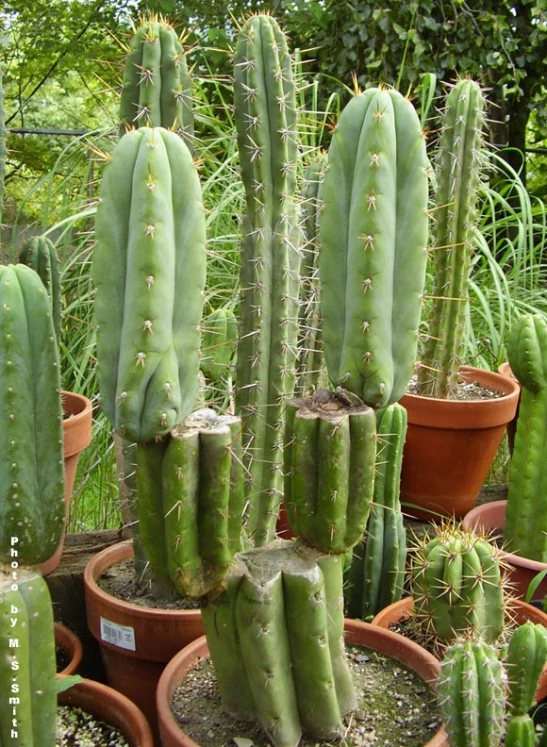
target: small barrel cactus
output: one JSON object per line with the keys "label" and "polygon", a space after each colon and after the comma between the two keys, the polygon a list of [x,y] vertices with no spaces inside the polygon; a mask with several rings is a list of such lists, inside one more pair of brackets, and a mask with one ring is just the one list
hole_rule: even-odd
{"label": "small barrel cactus", "polygon": [[483,640],[458,640],[448,647],[441,663],[441,670],[438,681],[438,701],[451,747],[498,747],[504,734],[505,674],[502,664],[497,657],[495,648]]}
{"label": "small barrel cactus", "polygon": [[211,409],[197,410],[162,441],[137,444],[137,488],[140,537],[152,568],[161,576],[171,579],[178,592],[183,595],[198,598],[221,587],[235,553],[241,549],[244,502],[240,419],[234,416],[218,416]]}
{"label": "small barrel cactus", "polygon": [[19,262],[33,268],[38,274],[50,296],[51,309],[57,340],[60,340],[61,308],[61,287],[58,255],[55,246],[49,238],[44,236],[37,236],[26,241],[22,247],[19,258]]}
{"label": "small barrel cactus", "polygon": [[460,633],[471,630],[480,635],[488,642],[496,642],[504,629],[505,601],[501,562],[497,548],[485,539],[448,524],[439,528],[435,537],[417,548],[411,569],[411,588],[414,599],[414,615],[419,624],[438,641],[445,643],[450,642]]}
{"label": "small barrel cactus", "polygon": [[292,530],[303,542],[325,552],[344,553],[361,540],[366,524],[372,499],[376,450],[376,421],[374,411],[368,407],[348,407],[340,402],[334,394],[320,389],[312,398],[294,400],[287,407],[284,454],[285,480],[284,499],[288,520]]}
{"label": "small barrel cactus", "polygon": [[545,465],[547,452],[547,319],[541,314],[526,314],[517,319],[511,330],[507,345],[508,359],[514,374],[522,385],[522,389],[513,454],[510,467],[508,497],[504,534],[508,550],[543,563],[547,562],[547,512],[546,508],[547,476]]}
{"label": "small barrel cactus", "polygon": [[0,560],[9,562],[11,537],[18,537],[19,563],[37,564],[46,560],[54,553],[61,539],[65,517],[64,467],[61,392],[58,350],[47,291],[36,272],[25,265],[0,266],[0,413],[3,457],[0,461]]}
{"label": "small barrel cactus", "polygon": [[226,592],[205,606],[202,612],[209,648],[224,706],[230,712],[240,717],[257,718],[275,747],[297,747],[303,732],[318,739],[335,739],[343,734],[342,716],[357,707],[353,686],[345,657],[343,641],[342,556],[321,554],[310,548],[296,546],[292,541],[276,540],[266,548],[257,548],[237,556],[237,564],[230,574]]}
{"label": "small barrel cactus", "polygon": [[163,18],[153,16],[141,19],[131,41],[129,53],[125,63],[120,103],[121,135],[129,129],[143,126],[160,127],[173,130],[184,138],[186,144],[190,147],[193,135],[192,85],[187,65],[185,52],[180,39],[173,27]]}
{"label": "small barrel cactus", "polygon": [[199,327],[202,314],[205,277],[205,218],[198,175],[189,150],[178,136],[162,128],[143,128],[128,133],[116,144],[101,185],[101,199],[96,218],[97,245],[93,257],[93,273],[97,288],[96,301],[98,375],[103,411],[124,439],[144,442],[166,434],[192,411],[197,397],[200,346]]}
{"label": "small barrel cactus", "polygon": [[56,735],[57,690],[55,682],[56,672],[56,661],[52,604],[47,585],[37,570],[21,566],[14,572],[11,567],[0,565],[0,746],[19,745],[27,747],[56,747]]}
{"label": "small barrel cactus", "polygon": [[425,274],[428,233],[428,160],[419,118],[411,102],[394,90],[372,88],[354,96],[342,113],[329,148],[328,166],[322,190],[323,208],[320,218],[320,270],[322,330],[326,366],[331,382],[356,394],[369,406],[379,409],[397,401],[405,392],[414,369]]}
{"label": "small barrel cactus", "polygon": [[378,441],[373,500],[364,538],[354,549],[350,567],[347,573],[347,585],[345,596],[349,616],[364,619],[377,614],[380,610],[401,598],[403,589],[407,552],[406,535],[399,496],[403,449],[407,427],[407,411],[398,403],[377,412],[377,437]]}

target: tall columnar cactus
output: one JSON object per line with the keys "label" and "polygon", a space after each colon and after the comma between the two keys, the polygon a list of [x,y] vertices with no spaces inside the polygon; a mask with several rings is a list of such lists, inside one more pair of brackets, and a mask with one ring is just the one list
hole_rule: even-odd
{"label": "tall columnar cactus", "polygon": [[37,236],[26,241],[22,247],[19,258],[19,262],[33,268],[38,274],[50,296],[51,310],[57,340],[60,340],[61,308],[61,289],[59,261],[55,246],[49,238],[44,236]]}
{"label": "tall columnar cactus", "polygon": [[[0,747],[10,747],[15,744],[27,747],[56,747],[56,726],[57,694],[55,682],[56,672],[53,614],[48,587],[38,571],[20,566],[15,575],[11,567],[0,565]],[[18,733],[15,739],[12,731]]]}
{"label": "tall columnar cactus", "polygon": [[185,53],[180,39],[173,27],[162,17],[151,16],[142,19],[132,39],[128,56],[125,63],[120,104],[121,135],[129,129],[144,126],[169,128],[181,135],[190,148],[193,137],[192,85],[187,65]]}
{"label": "tall columnar cactus", "polygon": [[458,82],[448,95],[443,119],[436,174],[437,186],[434,215],[435,239],[432,253],[434,280],[428,335],[418,375],[419,393],[445,399],[457,386],[462,353],[464,323],[468,301],[468,289],[472,252],[476,242],[477,203],[481,184],[481,167],[484,161],[483,149],[484,101],[481,89],[474,80],[466,79]]}
{"label": "tall columnar cactus", "polygon": [[510,468],[507,510],[504,534],[510,551],[541,562],[547,562],[547,513],[546,509],[547,479],[545,464],[547,456],[547,319],[541,314],[525,314],[516,321],[511,331],[507,345],[507,352],[512,371],[522,385],[522,391],[513,453]]}
{"label": "tall columnar cactus", "polygon": [[58,546],[62,533],[65,515],[63,442],[60,376],[57,345],[48,294],[38,275],[25,265],[0,266],[0,415],[3,457],[0,461],[0,561],[9,562],[11,537],[18,537],[19,563],[37,564],[49,558]]}
{"label": "tall columnar cactus", "polygon": [[354,549],[350,568],[348,574],[345,595],[349,616],[365,619],[376,614],[385,607],[401,598],[403,589],[407,551],[406,536],[399,496],[403,449],[407,427],[407,411],[397,403],[377,412],[377,428],[378,448],[373,500],[364,538]]}
{"label": "tall columnar cactus", "polygon": [[343,112],[329,148],[329,163],[323,187],[323,209],[320,220],[320,268],[322,329],[326,364],[331,382],[352,392],[373,408],[382,408],[398,400],[405,392],[415,364],[418,327],[422,304],[428,231],[428,161],[419,119],[410,101],[393,90],[371,89],[354,96]]}
{"label": "tall columnar cactus", "polygon": [[178,136],[161,128],[141,128],[125,135],[115,147],[101,185],[101,199],[96,218],[97,245],[93,256],[93,273],[97,288],[96,301],[98,375],[103,409],[111,423],[125,439],[144,442],[166,434],[190,413],[197,397],[199,362],[199,327],[202,313],[205,276],[205,218],[198,175],[188,148]]}
{"label": "tall columnar cactus", "polygon": [[510,639],[505,660],[505,668],[507,673],[508,685],[507,712],[510,717],[525,716],[532,707],[535,700],[535,695],[539,678],[547,658],[547,629],[542,625],[528,621],[513,632]]}
{"label": "tall columnar cactus", "polygon": [[229,307],[223,307],[215,310],[203,320],[202,329],[202,339],[200,368],[207,379],[212,382],[217,382],[229,375],[232,368],[232,360],[234,356],[237,339],[238,325],[233,309]]}
{"label": "tall columnar cactus", "polygon": [[282,495],[282,449],[284,400],[292,395],[295,369],[299,256],[297,214],[295,203],[297,148],[295,90],[290,57],[285,37],[272,16],[259,14],[249,18],[240,30],[236,46],[234,80],[235,112],[242,177],[246,196],[246,212],[242,225],[240,318],[235,387],[236,410],[243,420],[246,461],[248,468],[249,532],[257,545],[265,544],[274,536],[276,520]]}
{"label": "tall columnar cactus", "polygon": [[296,376],[296,389],[300,396],[308,396],[317,390],[323,366],[323,360],[319,298],[320,293],[318,264],[320,248],[319,237],[319,222],[322,205],[322,186],[327,164],[327,153],[320,153],[309,164],[305,171],[301,195],[302,199],[301,207],[303,231],[302,260],[300,274],[300,284],[298,330],[298,356]]}
{"label": "tall columnar cactus", "polygon": [[303,732],[316,738],[332,740],[343,734],[342,717],[357,706],[343,647],[343,610],[341,556],[321,554],[303,546],[299,548],[291,541],[276,540],[266,548],[260,548],[238,555],[238,566],[231,571],[226,592],[202,609],[208,643],[225,709],[241,717],[257,718],[275,747],[296,747]]}
{"label": "tall columnar cactus", "polygon": [[451,747],[498,747],[504,734],[505,676],[503,666],[497,657],[495,649],[481,639],[476,640],[458,640],[446,650],[445,655],[441,663],[441,670],[438,682],[438,701]]}
{"label": "tall columnar cactus", "polygon": [[137,445],[137,484],[140,536],[152,568],[163,577],[171,579],[178,592],[185,596],[198,598],[221,587],[235,553],[241,549],[244,497],[240,419],[234,416],[220,416],[205,408],[192,414],[164,440]]}
{"label": "tall columnar cactus", "polygon": [[376,446],[375,412],[367,406],[348,408],[340,404],[334,394],[321,390],[311,398],[294,400],[287,407],[284,453],[284,500],[291,529],[307,544],[324,552],[343,553],[360,541],[364,531],[372,500]]}
{"label": "tall columnar cactus", "polygon": [[469,532],[448,525],[439,529],[435,537],[417,548],[411,570],[411,588],[414,599],[414,613],[418,622],[440,642],[449,643],[460,633],[471,630],[482,635],[486,642],[495,642],[504,630],[504,584],[501,571],[501,562],[497,548],[492,543]]}

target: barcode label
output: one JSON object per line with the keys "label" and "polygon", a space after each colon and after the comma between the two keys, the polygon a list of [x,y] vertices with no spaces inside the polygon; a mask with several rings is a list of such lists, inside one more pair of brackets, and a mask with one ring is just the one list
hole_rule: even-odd
{"label": "barcode label", "polygon": [[100,628],[101,640],[125,649],[133,651],[136,650],[134,630],[132,627],[118,624],[101,617],[100,620]]}

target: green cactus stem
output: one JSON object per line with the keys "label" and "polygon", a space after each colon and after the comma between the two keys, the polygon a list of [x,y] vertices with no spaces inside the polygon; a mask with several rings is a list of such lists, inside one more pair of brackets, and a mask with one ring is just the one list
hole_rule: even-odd
{"label": "green cactus stem", "polygon": [[438,681],[438,701],[451,747],[499,747],[504,731],[504,695],[505,675],[502,664],[498,659],[494,647],[479,639],[477,640],[458,640],[447,649],[441,664],[441,670]]}
{"label": "green cactus stem", "polygon": [[479,85],[474,80],[466,79],[458,82],[446,97],[446,106],[441,125],[441,134],[436,173],[437,189],[434,212],[435,240],[431,255],[434,271],[434,281],[429,321],[428,335],[418,372],[418,392],[423,395],[446,399],[457,388],[462,354],[464,323],[467,311],[469,278],[472,254],[476,241],[477,225],[477,205],[481,184],[481,176],[483,161],[484,98]]}
{"label": "green cactus stem", "polygon": [[397,403],[377,412],[377,438],[378,442],[373,500],[364,538],[354,549],[350,567],[347,576],[347,585],[345,596],[349,616],[364,619],[377,614],[380,610],[402,597],[407,553],[406,535],[399,496],[403,449],[407,427],[407,411]]}
{"label": "green cactus stem", "polygon": [[248,532],[257,546],[265,544],[273,537],[282,494],[282,457],[284,401],[293,393],[295,371],[299,264],[297,211],[295,203],[297,147],[295,88],[286,39],[273,17],[259,13],[249,18],[240,30],[236,44],[234,76],[235,113],[242,178],[246,196],[246,213],[242,222],[240,322],[235,384],[235,406],[243,421],[245,457],[248,472],[247,497],[249,503]]}
{"label": "green cactus stem", "polygon": [[508,688],[507,709],[509,716],[523,716],[527,714],[535,701],[535,695],[539,678],[547,658],[547,629],[542,625],[528,621],[514,631],[510,639],[504,664],[507,674],[509,687]]}
{"label": "green cactus stem", "polygon": [[238,715],[258,719],[275,747],[297,747],[303,732],[318,739],[336,739],[343,734],[342,717],[357,706],[351,678],[346,662],[343,641],[342,556],[324,554],[289,541],[277,540],[267,546],[237,555],[237,563],[230,575],[226,593],[206,605],[202,610],[209,648],[225,708]]}
{"label": "green cactus stem", "polygon": [[219,416],[207,408],[192,414],[163,441],[143,443],[137,445],[137,484],[140,536],[152,568],[164,578],[170,578],[179,593],[186,596],[198,598],[222,586],[234,554],[241,549],[244,502],[240,419],[234,416]]}
{"label": "green cactus stem", "polygon": [[19,258],[19,262],[33,268],[38,274],[49,294],[51,305],[51,311],[57,340],[60,341],[61,307],[61,289],[59,261],[56,249],[51,240],[44,236],[37,236],[26,241],[22,247]]}
{"label": "green cactus stem", "polygon": [[547,515],[545,499],[547,492],[547,473],[545,469],[547,434],[547,322],[544,316],[539,314],[526,314],[517,319],[510,333],[507,345],[508,357],[512,370],[522,386],[520,405],[513,453],[510,466],[508,496],[504,534],[509,551],[543,563],[547,562]]}
{"label": "green cactus stem", "polygon": [[410,573],[411,590],[414,597],[414,615],[419,624],[438,641],[445,643],[452,641],[460,633],[471,630],[483,637],[486,642],[493,643],[498,639],[504,629],[505,601],[502,563],[498,549],[487,540],[449,524],[438,528],[435,536],[416,548]]}
{"label": "green cactus stem", "polygon": [[6,159],[6,134],[5,123],[4,100],[3,77],[3,72],[1,67],[0,70],[0,241],[2,236],[2,230],[4,198],[5,169]]}
{"label": "green cactus stem", "polygon": [[303,542],[324,552],[344,553],[362,539],[372,500],[376,451],[376,426],[374,410],[366,406],[349,406],[332,393],[321,389],[311,398],[294,400],[287,407],[284,453],[285,490],[284,497],[288,520],[292,530]]}
{"label": "green cactus stem", "polygon": [[144,126],[153,127],[162,127],[172,130],[181,136],[190,149],[193,138],[192,84],[187,65],[185,52],[181,40],[172,26],[163,17],[152,16],[141,19],[131,41],[130,48],[124,67],[123,86],[120,101],[121,136],[130,129]]}
{"label": "green cactus stem", "polygon": [[320,293],[318,264],[320,248],[319,239],[319,220],[322,207],[322,186],[327,165],[327,153],[321,153],[309,163],[305,171],[301,195],[302,201],[301,207],[304,242],[301,247],[302,259],[300,274],[300,284],[298,330],[298,357],[296,375],[296,391],[300,397],[310,396],[317,390],[323,367],[323,358],[319,299]]}
{"label": "green cactus stem", "polygon": [[0,266],[0,416],[3,458],[0,462],[0,561],[9,562],[12,536],[18,537],[19,562],[31,565],[46,561],[55,551],[61,538],[65,519],[64,467],[61,392],[58,351],[48,294],[37,273],[25,265]]}
{"label": "green cactus stem", "polygon": [[428,161],[419,119],[410,101],[393,90],[371,88],[354,96],[343,112],[331,142],[322,194],[323,208],[320,219],[320,258],[322,332],[326,365],[331,382],[356,394],[368,405],[378,409],[397,401],[404,393],[414,369],[425,272],[428,225]]}
{"label": "green cactus stem", "polygon": [[56,747],[56,728],[57,694],[55,682],[56,672],[56,662],[52,605],[47,585],[37,570],[20,566],[14,572],[11,566],[0,565],[0,747],[11,747],[16,744],[25,747]]}
{"label": "green cactus stem", "polygon": [[97,288],[95,304],[98,372],[102,408],[115,429],[127,440],[144,442],[166,434],[190,413],[197,398],[200,342],[199,329],[202,314],[205,277],[205,218],[198,175],[189,150],[180,138],[162,128],[141,128],[125,135],[115,146],[101,185],[101,199],[96,218],[97,245],[93,257],[93,274]]}

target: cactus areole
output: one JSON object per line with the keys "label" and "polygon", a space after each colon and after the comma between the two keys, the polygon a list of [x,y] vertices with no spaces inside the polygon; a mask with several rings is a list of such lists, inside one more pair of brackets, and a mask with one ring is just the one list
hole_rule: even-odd
{"label": "cactus areole", "polygon": [[178,136],[161,128],[144,128],[127,133],[116,145],[103,179],[96,221],[97,244],[93,260],[93,271],[97,288],[96,303],[98,375],[103,409],[112,424],[124,438],[144,442],[166,434],[190,413],[197,397],[199,362],[199,325],[201,321],[205,278],[205,218],[198,175],[188,148]]}
{"label": "cactus areole", "polygon": [[428,232],[428,161],[419,119],[410,101],[393,90],[369,89],[355,96],[344,109],[329,149],[329,162],[322,193],[324,205],[320,220],[321,251],[319,260],[325,360],[331,382],[356,394],[369,406],[380,408],[395,402],[404,394],[414,368],[425,273]]}

